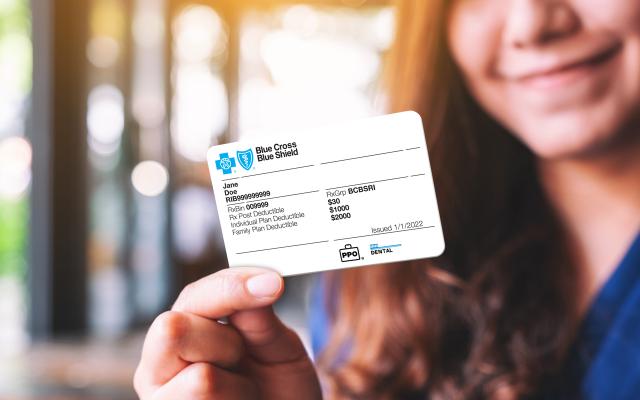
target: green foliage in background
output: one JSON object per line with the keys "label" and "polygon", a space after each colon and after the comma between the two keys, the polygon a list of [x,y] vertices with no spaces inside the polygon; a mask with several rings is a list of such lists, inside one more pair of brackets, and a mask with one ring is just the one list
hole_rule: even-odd
{"label": "green foliage in background", "polygon": [[32,79],[32,47],[30,38],[31,36],[31,18],[29,4],[29,0],[0,0],[0,64],[4,64],[5,67],[10,66],[11,70],[16,72],[18,76],[17,83],[24,94],[30,91]]}
{"label": "green foliage in background", "polygon": [[[13,93],[17,91],[27,96],[30,91],[32,82],[32,67],[31,20],[29,0],[0,0],[0,70],[4,71],[0,79],[0,97],[3,90],[8,90]],[[23,196],[19,199],[0,199],[0,277],[7,276],[14,276],[23,277],[26,270],[26,261],[25,261],[29,212],[28,205],[28,196]],[[16,132],[7,132],[12,135]]]}
{"label": "green foliage in background", "polygon": [[10,275],[15,276],[24,274],[26,264],[25,259],[28,211],[28,199],[24,197],[17,200],[4,200],[0,199],[0,277]]}

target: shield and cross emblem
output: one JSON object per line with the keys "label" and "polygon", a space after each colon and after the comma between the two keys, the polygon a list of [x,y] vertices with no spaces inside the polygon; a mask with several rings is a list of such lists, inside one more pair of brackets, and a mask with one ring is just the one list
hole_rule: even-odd
{"label": "shield and cross emblem", "polygon": [[254,157],[252,149],[250,147],[250,149],[243,151],[237,151],[237,159],[242,168],[246,170],[250,170],[253,164]]}

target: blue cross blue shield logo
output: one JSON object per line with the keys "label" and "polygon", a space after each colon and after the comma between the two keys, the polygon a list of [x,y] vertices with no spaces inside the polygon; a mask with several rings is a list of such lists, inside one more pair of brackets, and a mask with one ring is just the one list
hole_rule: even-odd
{"label": "blue cross blue shield logo", "polygon": [[229,174],[232,172],[232,168],[236,167],[236,163],[234,158],[233,157],[229,157],[228,153],[221,153],[219,156],[219,160],[215,160],[216,169],[221,170],[222,170],[223,174]]}
{"label": "blue cross blue shield logo", "polygon": [[237,159],[242,168],[246,170],[250,170],[251,166],[252,168],[254,158],[252,149],[250,147],[250,149],[243,151],[236,151]]}

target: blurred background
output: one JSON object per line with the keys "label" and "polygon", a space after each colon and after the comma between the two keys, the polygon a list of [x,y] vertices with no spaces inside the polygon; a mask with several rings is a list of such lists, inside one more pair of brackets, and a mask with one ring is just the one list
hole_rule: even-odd
{"label": "blurred background", "polygon": [[[227,265],[205,159],[208,146],[238,139],[255,132],[306,127],[383,113],[386,101],[378,86],[384,57],[393,39],[393,10],[386,0],[200,0],[0,0],[0,399],[134,399],[131,381],[146,328],[156,315],[169,307],[183,285]],[[277,304],[277,312],[308,341],[306,314],[307,292],[315,275],[289,278],[286,296]]]}

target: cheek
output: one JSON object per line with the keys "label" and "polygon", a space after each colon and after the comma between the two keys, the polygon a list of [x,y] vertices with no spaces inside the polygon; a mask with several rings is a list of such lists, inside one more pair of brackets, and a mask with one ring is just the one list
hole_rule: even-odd
{"label": "cheek", "polygon": [[452,56],[470,87],[479,86],[491,76],[491,72],[494,66],[494,62],[500,47],[500,31],[499,22],[502,18],[500,9],[477,0],[469,0],[465,1],[455,1],[451,8],[448,18],[448,44]]}
{"label": "cheek", "polygon": [[639,118],[640,102],[640,38],[627,37],[624,53],[616,70],[609,79],[604,82],[601,90],[595,95],[561,110],[551,111],[541,109],[523,99],[521,95],[499,85],[488,85],[476,92],[476,97],[486,110],[505,126],[537,155],[543,158],[557,158],[593,154],[625,142],[627,135],[640,132]]}
{"label": "cheek", "polygon": [[450,12],[448,22],[448,43],[451,54],[461,73],[467,87],[474,98],[483,109],[501,123],[511,129],[516,128],[509,123],[510,115],[510,102],[505,95],[506,89],[504,84],[497,78],[495,73],[496,61],[501,49],[502,31],[506,11],[504,5],[499,7],[498,1],[465,0],[467,1],[455,1]]}
{"label": "cheek", "polygon": [[614,31],[627,30],[638,30],[640,27],[640,1],[636,0],[608,0],[604,2],[601,0],[573,0],[573,7],[581,16],[586,29],[594,27],[609,27]]}

